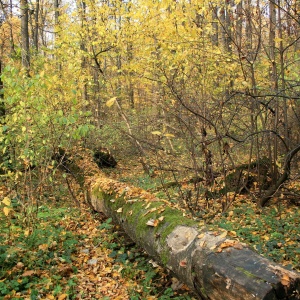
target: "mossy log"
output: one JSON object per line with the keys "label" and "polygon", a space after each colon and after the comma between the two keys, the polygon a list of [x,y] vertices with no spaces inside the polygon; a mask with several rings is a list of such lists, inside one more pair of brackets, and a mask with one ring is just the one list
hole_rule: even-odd
{"label": "mossy log", "polygon": [[266,300],[285,299],[299,299],[300,274],[287,270],[256,253],[243,243],[226,237],[226,231],[212,232],[200,226],[197,222],[186,217],[183,211],[178,208],[173,208],[166,202],[158,199],[153,195],[143,190],[103,177],[97,179],[92,187],[91,196],[91,203],[95,210],[101,212],[113,218],[114,222],[118,223],[133,240],[147,251],[150,256],[154,257],[156,261],[173,272],[180,280],[188,285],[200,299],[233,300],[262,299]]}

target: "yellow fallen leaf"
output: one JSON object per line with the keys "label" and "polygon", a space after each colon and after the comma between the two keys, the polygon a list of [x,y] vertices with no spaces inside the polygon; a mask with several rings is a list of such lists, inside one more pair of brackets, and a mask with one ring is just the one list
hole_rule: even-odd
{"label": "yellow fallen leaf", "polygon": [[154,227],[158,226],[159,222],[159,220],[155,219],[151,219],[147,221],[146,225]]}
{"label": "yellow fallen leaf", "polygon": [[223,238],[227,236],[227,231],[224,231],[223,233],[218,236],[221,238]]}
{"label": "yellow fallen leaf", "polygon": [[228,216],[231,216],[229,217],[233,216],[234,212],[233,211],[229,211],[228,214]]}
{"label": "yellow fallen leaf", "polygon": [[266,235],[265,235],[261,237],[263,238],[263,239],[267,241],[271,238],[270,237]]}
{"label": "yellow fallen leaf", "polygon": [[29,270],[25,271],[22,275],[24,277],[31,276],[35,274],[36,272],[33,270]]}
{"label": "yellow fallen leaf", "polygon": [[236,231],[230,231],[229,234],[231,236],[236,237],[237,235]]}
{"label": "yellow fallen leaf", "polygon": [[281,284],[285,286],[289,286],[290,284],[290,279],[288,275],[287,274],[283,274],[282,278],[281,279]]}
{"label": "yellow fallen leaf", "polygon": [[117,98],[118,97],[114,97],[110,99],[106,102],[106,106],[109,107],[110,107],[116,102]]}
{"label": "yellow fallen leaf", "polygon": [[214,246],[213,244],[210,248],[210,250],[213,250],[218,246],[214,244]]}
{"label": "yellow fallen leaf", "polygon": [[164,136],[169,137],[175,137],[173,134],[167,133],[165,134],[164,135]]}
{"label": "yellow fallen leaf", "polygon": [[151,132],[153,135],[161,135],[161,132],[159,131],[155,131]]}
{"label": "yellow fallen leaf", "polygon": [[5,197],[2,201],[2,203],[8,206],[12,205],[11,204],[11,200],[7,197]]}
{"label": "yellow fallen leaf", "polygon": [[48,250],[48,244],[43,244],[39,245],[38,249],[39,247],[39,250],[43,250],[44,251]]}
{"label": "yellow fallen leaf", "polygon": [[12,209],[8,207],[4,207],[3,210],[3,214],[4,212],[5,216],[8,216],[10,212]]}

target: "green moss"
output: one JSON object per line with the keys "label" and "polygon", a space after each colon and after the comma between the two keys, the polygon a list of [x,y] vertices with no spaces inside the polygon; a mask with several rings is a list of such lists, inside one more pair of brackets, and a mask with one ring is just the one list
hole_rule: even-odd
{"label": "green moss", "polygon": [[97,185],[94,189],[93,187],[92,194],[92,195],[96,197],[100,200],[103,200],[104,198],[104,193]]}
{"label": "green moss", "polygon": [[166,207],[166,208],[162,215],[166,218],[164,218],[164,223],[167,224],[167,225],[161,234],[162,242],[165,243],[167,237],[178,225],[195,227],[198,224],[193,220],[183,216],[181,211],[174,209],[170,207]]}
{"label": "green moss", "polygon": [[170,207],[166,207],[164,212],[162,214],[164,217],[164,222],[162,226],[161,227],[160,233],[161,245],[163,245],[163,249],[161,253],[161,260],[164,265],[168,264],[169,254],[169,250],[167,247],[166,239],[172,232],[176,227],[180,225],[185,226],[196,227],[197,223],[194,221],[188,218],[183,216],[181,211],[174,209]]}
{"label": "green moss", "polygon": [[[166,206],[166,203],[162,201],[158,201],[148,202],[143,199],[138,199],[133,202],[127,202],[123,196],[116,198],[115,194],[108,194],[95,188],[93,192],[95,196],[104,201],[108,207],[115,211],[122,207],[119,217],[126,221],[129,225],[134,226],[134,234],[137,240],[137,241],[144,238],[146,233],[153,229],[153,234],[157,234],[158,237],[163,248],[161,252],[161,260],[164,265],[168,264],[169,250],[167,247],[166,240],[168,236],[177,226],[181,225],[185,226],[196,227],[197,223],[187,217],[183,216],[183,212],[179,210]],[[157,226],[153,227],[146,224],[151,219],[155,220],[163,216],[164,218]],[[155,208],[158,208],[152,212],[151,210]],[[110,201],[114,198],[114,202]]]}
{"label": "green moss", "polygon": [[254,278],[258,281],[259,281],[265,282],[266,281],[262,279],[257,276],[258,275],[253,274],[249,271],[244,269],[245,268],[240,267],[236,267],[236,269],[246,275],[247,277]]}
{"label": "green moss", "polygon": [[201,293],[204,297],[207,297],[208,296],[204,288],[205,287],[201,287],[200,289]]}
{"label": "green moss", "polygon": [[167,248],[165,247],[161,253],[160,257],[161,259],[161,263],[162,261],[163,266],[166,266],[168,262],[170,254],[169,256],[169,252]]}

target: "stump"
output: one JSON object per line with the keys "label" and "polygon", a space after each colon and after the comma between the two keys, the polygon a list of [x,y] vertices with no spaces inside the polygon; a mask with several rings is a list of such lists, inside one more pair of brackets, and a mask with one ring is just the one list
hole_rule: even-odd
{"label": "stump", "polygon": [[100,169],[105,168],[115,168],[117,164],[117,162],[108,149],[104,148],[102,148],[94,150],[93,158],[95,163],[97,164]]}

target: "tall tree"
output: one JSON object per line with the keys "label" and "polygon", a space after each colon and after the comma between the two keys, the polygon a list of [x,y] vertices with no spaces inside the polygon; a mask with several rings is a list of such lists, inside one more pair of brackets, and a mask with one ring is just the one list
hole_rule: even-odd
{"label": "tall tree", "polygon": [[20,2],[21,16],[21,47],[22,65],[27,69],[29,69],[30,65],[30,56],[29,35],[29,13],[28,0],[21,0]]}

